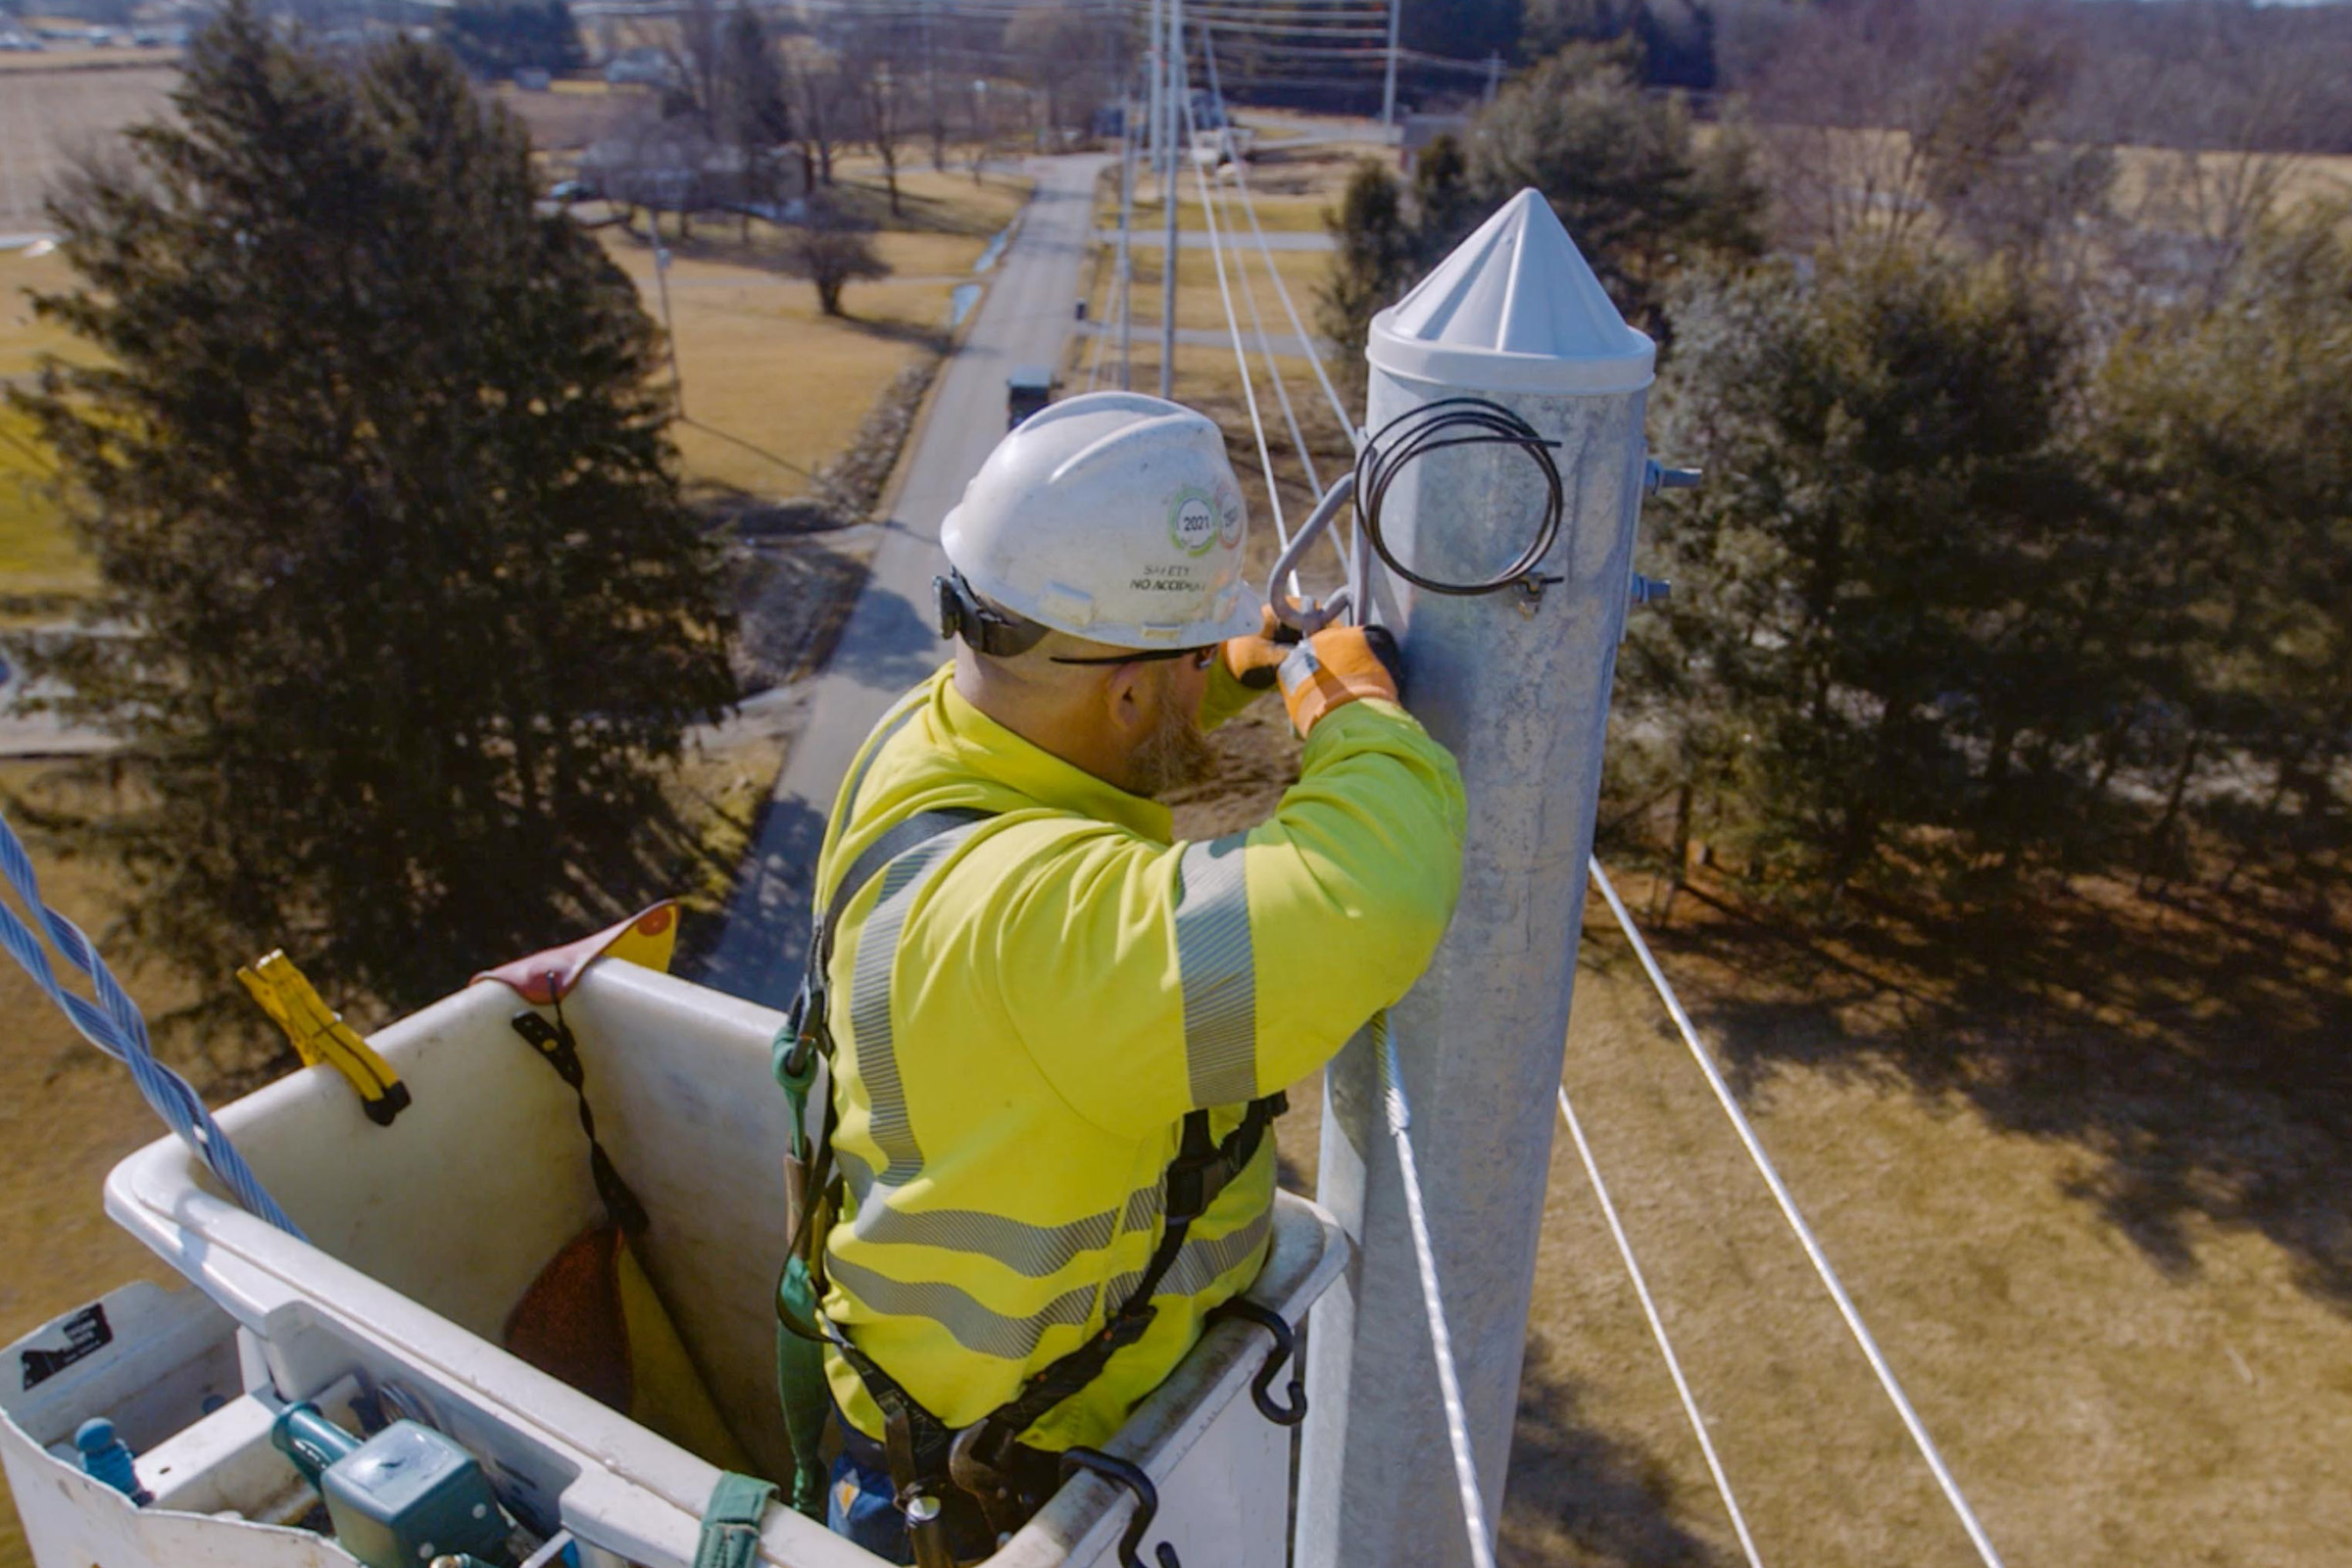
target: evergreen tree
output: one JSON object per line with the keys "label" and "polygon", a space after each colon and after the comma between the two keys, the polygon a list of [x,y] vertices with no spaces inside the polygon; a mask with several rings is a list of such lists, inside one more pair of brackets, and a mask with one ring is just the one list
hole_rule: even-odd
{"label": "evergreen tree", "polygon": [[1923,827],[1971,854],[2067,853],[2088,836],[2097,721],[2118,697],[2118,667],[2084,612],[2096,574],[2097,512],[2079,480],[2064,414],[2073,385],[2070,343],[2054,310],[2013,272],[1875,251],[1863,259],[1827,255],[1811,281],[1783,267],[1688,286],[1675,302],[1679,348],[1659,446],[1719,475],[1650,533],[1679,592],[1665,609],[1636,620],[1625,688],[1664,710],[1624,735],[1631,746],[1644,729],[1705,788],[1725,790],[1724,812],[1766,860],[1830,891],[1875,869],[1883,848]]}
{"label": "evergreen tree", "polygon": [[445,51],[404,40],[350,73],[279,40],[246,0],[237,0],[192,43],[173,118],[133,128],[124,164],[84,168],[49,209],[79,284],[35,304],[104,358],[44,366],[36,392],[17,395],[66,467],[70,513],[103,578],[95,612],[113,627],[35,665],[70,688],[60,708],[121,736],[119,811],[81,823],[130,867],[132,935],[219,992],[234,964],[282,942],[338,991],[404,1007],[458,986],[474,970],[620,912],[671,885],[662,779],[689,723],[716,718],[732,696],[714,557],[680,501],[655,335],[628,280],[576,226],[536,213],[529,145],[510,117],[479,102]]}
{"label": "evergreen tree", "polygon": [[1571,45],[1508,85],[1479,118],[1472,143],[1472,178],[1491,208],[1528,185],[1542,191],[1621,309],[1639,324],[1654,324],[1657,296],[1672,269],[1697,251],[1746,257],[1760,252],[1763,192],[1746,172],[1746,144],[1728,134],[1703,153],[1694,146],[1689,117],[1678,101],[1645,95],[1638,79],[1633,46]]}
{"label": "evergreen tree", "polygon": [[742,235],[747,241],[752,208],[774,208],[782,194],[784,182],[776,162],[777,151],[793,139],[793,125],[785,91],[782,61],[759,15],[746,4],[738,4],[728,17],[721,41],[722,66],[715,130],[739,157]]}
{"label": "evergreen tree", "polygon": [[2352,245],[2343,240],[2344,208],[2317,203],[2290,224],[2261,237],[2215,311],[2185,304],[2173,318],[2152,323],[2111,355],[2096,385],[2097,471],[2121,507],[2110,606],[2139,700],[2117,708],[2106,749],[2114,766],[2138,769],[2157,803],[2142,845],[2141,862],[2169,876],[2190,869],[2186,829],[2199,824],[2234,843],[2237,859],[2298,891],[2323,919],[2352,864]]}
{"label": "evergreen tree", "polygon": [[1361,351],[1372,316],[1396,302],[1417,273],[1418,241],[1405,213],[1402,189],[1394,173],[1382,163],[1358,161],[1344,189],[1339,212],[1327,215],[1326,224],[1338,247],[1326,279],[1318,291],[1318,313],[1321,329],[1341,344],[1336,369],[1353,396],[1361,394],[1364,370]]}

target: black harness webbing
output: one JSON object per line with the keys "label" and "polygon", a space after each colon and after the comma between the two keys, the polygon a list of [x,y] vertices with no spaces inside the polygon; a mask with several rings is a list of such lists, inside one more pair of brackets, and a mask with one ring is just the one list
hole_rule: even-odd
{"label": "black harness webbing", "polygon": [[[1028,1379],[1017,1396],[968,1428],[954,1429],[924,1406],[819,1311],[813,1324],[798,1323],[779,1298],[779,1318],[793,1334],[829,1343],[854,1369],[885,1419],[883,1447],[902,1509],[921,1497],[939,1498],[945,1481],[973,1495],[993,1532],[1015,1530],[1049,1495],[1059,1472],[1016,1440],[1041,1417],[1093,1383],[1116,1353],[1142,1337],[1157,1314],[1152,1298],[1175,1264],[1192,1226],[1258,1152],[1273,1120],[1288,1107],[1280,1093],[1248,1102],[1242,1121],[1221,1141],[1211,1141],[1207,1110],[1193,1110],[1183,1118],[1179,1151],[1163,1174],[1162,1234],[1141,1275],[1098,1332]],[[799,993],[790,1011],[791,1057],[805,1064],[810,1050],[832,1059],[828,972],[842,915],[861,889],[898,858],[946,833],[996,814],[972,808],[947,808],[917,813],[888,830],[855,858],[822,909]],[[804,1259],[821,1300],[827,1226],[808,1222],[819,1209],[837,1212],[843,1185],[832,1169],[830,1143],[837,1113],[829,1103],[823,1119],[824,1137],[812,1154],[808,1194],[792,1251]]]}

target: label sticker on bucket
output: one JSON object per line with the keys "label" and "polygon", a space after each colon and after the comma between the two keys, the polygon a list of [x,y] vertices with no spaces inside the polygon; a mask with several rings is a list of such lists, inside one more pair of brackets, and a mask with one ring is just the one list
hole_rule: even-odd
{"label": "label sticker on bucket", "polygon": [[58,1324],[67,1342],[62,1348],[35,1347],[22,1349],[22,1390],[28,1391],[112,1343],[113,1335],[102,1303],[92,1303]]}

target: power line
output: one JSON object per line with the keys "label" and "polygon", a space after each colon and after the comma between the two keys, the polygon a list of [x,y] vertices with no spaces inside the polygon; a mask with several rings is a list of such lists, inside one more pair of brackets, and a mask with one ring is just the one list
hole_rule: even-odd
{"label": "power line", "polygon": [[2003,1568],[1998,1555],[1814,1235],[1696,1033],[1695,1027],[1658,964],[1596,857],[1589,860],[1591,874],[1715,1096],[1897,1413],[1987,1568]]}
{"label": "power line", "polygon": [[[1360,447],[1362,439],[1326,371],[1316,342],[1306,330],[1274,259],[1270,245],[1255,212],[1244,161],[1235,161],[1236,184],[1248,219],[1279,299],[1314,371],[1319,384],[1342,429],[1348,432],[1352,444]],[[1204,40],[1213,89],[1217,78],[1213,40]],[[1217,99],[1221,114],[1226,109],[1220,92]]]}
{"label": "power line", "polygon": [[1558,1105],[1655,1340],[1750,1568],[1763,1566],[1670,1339],[1649,1293],[1648,1287],[1563,1084],[1558,1091]]}
{"label": "power line", "polygon": [[[1178,69],[1174,80],[1179,85],[1187,142],[1184,153],[1194,164],[1217,281],[1241,377],[1248,411],[1267,488],[1269,505],[1280,544],[1287,549],[1289,541],[1279,490],[1244,345],[1227,279],[1224,255],[1211,194],[1201,159],[1195,155],[1189,142],[1198,135],[1191,100],[1188,53],[1181,52],[1183,40],[1178,36]],[[1172,244],[1163,255],[1169,276],[1174,276],[1178,254]]]}

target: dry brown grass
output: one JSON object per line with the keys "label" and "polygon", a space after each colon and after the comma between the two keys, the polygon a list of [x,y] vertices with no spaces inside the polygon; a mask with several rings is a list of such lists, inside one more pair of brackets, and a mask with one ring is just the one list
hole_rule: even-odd
{"label": "dry brown grass", "polygon": [[[810,283],[782,274],[773,256],[717,260],[680,251],[668,269],[669,295],[687,419],[675,431],[687,474],[693,480],[773,499],[807,494],[813,471],[846,443],[874,401],[900,368],[931,351],[945,329],[950,284],[894,281],[851,285],[845,297],[846,318],[824,318]],[[660,304],[650,244],[608,230],[605,243],[659,318]]]}
{"label": "dry brown grass", "polygon": [[114,70],[59,70],[49,55],[0,56],[20,67],[6,74],[7,88],[0,92],[0,233],[46,228],[41,213],[42,192],[75,155],[97,145],[126,123],[161,113],[179,74],[174,66],[160,64]]}

